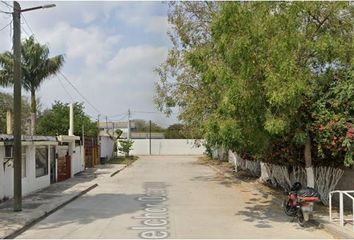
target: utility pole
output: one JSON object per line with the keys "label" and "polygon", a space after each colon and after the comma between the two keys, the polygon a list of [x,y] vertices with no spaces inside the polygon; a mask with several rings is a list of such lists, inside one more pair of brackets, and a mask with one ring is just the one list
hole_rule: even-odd
{"label": "utility pole", "polygon": [[131,137],[131,127],[130,123],[131,113],[129,108],[128,111],[128,126],[127,139],[130,139]]}
{"label": "utility pole", "polygon": [[97,129],[98,127],[97,140],[97,158],[101,157],[100,156],[100,136],[99,138],[100,130],[100,114],[98,114]]}
{"label": "utility pole", "polygon": [[20,5],[17,1],[13,1],[13,8],[14,10],[12,14],[13,18],[13,24],[14,28],[13,33],[13,48],[14,64],[13,71],[14,93],[14,145],[13,149],[14,155],[14,200],[13,211],[22,211],[22,161],[21,157],[22,153],[21,132],[22,132],[21,127],[21,74],[21,25],[20,17],[22,12],[25,12],[44,8],[48,8],[55,7],[55,4],[53,4],[35,7],[25,9],[21,9]]}
{"label": "utility pole", "polygon": [[14,28],[13,39],[13,45],[14,67],[13,71],[14,91],[14,148],[13,146],[14,154],[14,211],[22,211],[22,169],[21,152],[22,148],[21,141],[21,39],[21,25],[20,20],[21,8],[18,2],[14,1],[13,24]]}
{"label": "utility pole", "polygon": [[149,155],[151,155],[151,120],[149,120]]}

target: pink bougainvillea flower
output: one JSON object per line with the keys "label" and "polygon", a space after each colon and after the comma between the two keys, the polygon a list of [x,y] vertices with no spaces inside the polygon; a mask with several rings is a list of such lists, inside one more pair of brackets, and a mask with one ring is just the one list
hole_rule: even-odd
{"label": "pink bougainvillea flower", "polygon": [[321,129],[321,131],[325,129],[325,127],[321,124],[319,128],[320,131]]}

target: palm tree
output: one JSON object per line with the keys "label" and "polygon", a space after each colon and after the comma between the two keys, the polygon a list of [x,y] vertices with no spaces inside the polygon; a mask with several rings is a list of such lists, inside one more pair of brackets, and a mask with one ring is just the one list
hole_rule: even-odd
{"label": "palm tree", "polygon": [[[35,41],[33,36],[31,36],[22,43],[21,51],[22,85],[25,90],[30,92],[31,96],[31,109],[32,115],[31,134],[34,134],[37,109],[36,92],[39,88],[45,79],[58,73],[64,62],[64,57],[61,55],[49,58],[49,49],[47,45],[42,45],[36,42]],[[13,69],[13,56],[11,52],[8,51],[0,55],[0,85],[7,86],[14,83],[12,75]]]}

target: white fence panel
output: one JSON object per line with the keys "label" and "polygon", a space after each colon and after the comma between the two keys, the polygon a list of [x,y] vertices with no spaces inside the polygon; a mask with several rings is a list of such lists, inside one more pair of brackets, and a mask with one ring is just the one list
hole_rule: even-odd
{"label": "white fence panel", "polygon": [[74,150],[74,152],[72,158],[72,173],[73,175],[77,173],[81,172],[84,170],[85,164],[83,156],[84,148],[83,146],[76,146]]}

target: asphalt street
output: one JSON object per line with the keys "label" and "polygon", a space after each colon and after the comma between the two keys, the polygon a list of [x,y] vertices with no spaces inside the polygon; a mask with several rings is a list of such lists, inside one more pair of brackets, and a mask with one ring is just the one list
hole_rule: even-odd
{"label": "asphalt street", "polygon": [[279,205],[275,204],[271,196],[265,196],[257,191],[250,189],[239,184],[231,184],[218,175],[214,170],[207,166],[197,163],[198,157],[188,156],[146,156],[139,159],[132,165],[113,177],[108,179],[96,188],[56,212],[23,233],[17,238],[151,238],[174,238],[178,239],[187,238],[263,238],[330,238],[331,236],[321,229],[299,227],[296,222],[291,222],[289,218],[283,214]]}

